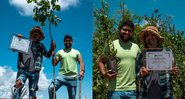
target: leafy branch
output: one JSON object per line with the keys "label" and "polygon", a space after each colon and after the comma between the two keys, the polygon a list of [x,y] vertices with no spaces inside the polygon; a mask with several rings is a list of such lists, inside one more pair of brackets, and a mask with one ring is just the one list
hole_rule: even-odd
{"label": "leafy branch", "polygon": [[48,19],[49,23],[53,24],[53,25],[57,26],[58,22],[61,22],[61,20],[55,13],[54,15],[54,11],[60,12],[60,6],[61,5],[57,4],[58,0],[38,0],[40,1],[36,0],[27,0],[27,3],[34,3],[36,4],[33,9],[34,14],[33,18],[36,22],[40,22],[43,27],[45,24],[46,19]]}

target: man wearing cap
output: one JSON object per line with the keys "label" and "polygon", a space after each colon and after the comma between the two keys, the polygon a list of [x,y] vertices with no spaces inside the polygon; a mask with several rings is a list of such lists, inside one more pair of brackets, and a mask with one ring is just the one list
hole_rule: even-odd
{"label": "man wearing cap", "polygon": [[[55,47],[55,43],[53,41],[51,44],[50,49],[48,52],[45,47],[40,41],[44,39],[44,34],[42,30],[39,26],[34,26],[32,30],[30,32],[30,39],[31,43],[29,49],[28,54],[20,53],[18,53],[18,59],[17,64],[18,70],[16,79],[16,83],[14,87],[15,87],[14,90],[13,99],[20,99],[22,94],[21,91],[27,79],[29,80],[29,99],[36,99],[36,91],[38,90],[38,86],[39,74],[42,67],[42,63],[43,57],[44,56],[48,58],[50,58],[52,54],[54,51]],[[22,35],[20,34],[18,34],[18,37],[22,37]]]}
{"label": "man wearing cap", "polygon": [[[110,46],[112,46],[109,48],[114,48],[115,51],[116,49],[116,53],[115,57],[118,58],[119,61],[117,63],[117,71],[113,71],[107,70],[105,68],[105,64],[106,64],[108,60],[107,58],[102,56],[99,61],[99,68],[100,72],[105,78],[109,79],[108,92],[107,98],[110,99],[135,99],[136,97],[136,69],[137,69],[135,64],[137,55],[140,53],[140,49],[137,44],[134,43],[130,41],[134,31],[134,24],[130,21],[124,21],[119,28],[119,39],[113,41]],[[104,53],[105,53],[109,52],[105,50]]]}
{"label": "man wearing cap", "polygon": [[[59,73],[57,77],[56,78],[55,83],[55,87],[54,85],[54,82],[51,83],[48,88],[49,94],[49,99],[54,99],[54,88],[54,86],[57,92],[57,90],[63,85],[67,87],[68,93],[69,98],[67,99],[76,99],[76,89],[78,76],[77,67],[77,63],[79,63],[80,67],[79,79],[82,80],[82,79],[84,75],[85,70],[84,69],[84,64],[82,58],[82,56],[78,50],[72,48],[72,43],[73,41],[71,36],[70,35],[66,35],[64,38],[64,44],[65,48],[58,51],[55,56],[52,60],[53,67],[54,65],[55,67],[58,63],[59,62],[61,63]],[[55,94],[56,96],[56,93]]]}
{"label": "man wearing cap", "polygon": [[[141,67],[139,72],[138,77],[139,78],[141,87],[139,88],[138,99],[173,99],[172,90],[172,82],[171,75],[177,75],[179,72],[178,68],[177,68],[173,58],[172,57],[173,65],[172,70],[172,74],[166,71],[162,72],[152,71],[149,72],[146,67],[144,60],[143,62],[145,55],[146,51],[143,51],[138,60],[137,64]],[[140,34],[140,40],[143,44],[145,49],[150,49],[151,52],[152,50],[152,49],[156,51],[157,50],[164,51],[168,51],[172,52],[172,50],[166,48],[162,48],[161,44],[163,43],[164,39],[159,33],[157,27],[153,26],[147,26],[145,29],[144,28]]]}

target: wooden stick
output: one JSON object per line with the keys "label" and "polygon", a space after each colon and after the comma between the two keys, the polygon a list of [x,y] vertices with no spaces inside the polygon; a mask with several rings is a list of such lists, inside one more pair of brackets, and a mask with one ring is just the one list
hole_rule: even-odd
{"label": "wooden stick", "polygon": [[56,81],[55,83],[56,78],[55,73],[55,66],[53,66],[53,72],[54,82],[53,95],[53,99],[56,99],[55,95],[56,93],[55,85]]}
{"label": "wooden stick", "polygon": [[79,78],[79,86],[78,95],[78,99],[81,99],[81,90],[82,84],[82,80],[83,79]]}

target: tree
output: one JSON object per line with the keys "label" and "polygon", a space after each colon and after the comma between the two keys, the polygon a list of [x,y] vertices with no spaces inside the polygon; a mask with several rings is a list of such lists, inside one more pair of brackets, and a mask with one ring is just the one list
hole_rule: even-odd
{"label": "tree", "polygon": [[[98,63],[99,59],[103,52],[103,51],[108,44],[112,41],[118,38],[118,29],[120,25],[120,23],[127,19],[133,20],[137,16],[132,16],[128,9],[125,8],[123,3],[120,6],[121,10],[118,11],[121,15],[118,17],[121,17],[122,20],[118,22],[117,23],[115,17],[113,17],[109,16],[109,7],[108,3],[104,0],[101,0],[101,8],[99,9],[94,9],[95,27],[95,31],[93,35],[93,98],[96,99],[104,99],[106,98],[107,88],[108,82],[107,84],[107,79],[103,78],[100,74],[98,68]],[[123,14],[120,13],[125,13]]]}
{"label": "tree", "polygon": [[[41,22],[40,23],[43,27],[45,24],[46,18],[49,22],[49,32],[51,40],[52,43],[53,41],[53,39],[51,33],[51,24],[54,24],[52,25],[57,26],[58,22],[61,22],[61,20],[58,16],[54,14],[54,11],[58,11],[59,13],[60,9],[60,5],[57,4],[58,0],[38,0],[40,1],[36,0],[27,0],[27,3],[32,3],[32,2],[36,4],[34,7],[33,11],[34,13],[33,19],[37,22]],[[54,83],[54,94],[55,94],[55,76],[56,78],[55,73],[55,68],[53,65],[53,69]],[[55,95],[53,97],[53,99],[55,99]]]}
{"label": "tree", "polygon": [[27,0],[27,3],[33,3],[37,4],[35,5],[33,10],[34,14],[33,18],[36,22],[40,22],[41,25],[44,26],[46,21],[46,18],[49,22],[49,32],[51,39],[52,42],[53,40],[51,33],[51,24],[54,24],[52,25],[57,26],[58,22],[61,22],[61,20],[55,13],[54,15],[54,11],[60,11],[60,5],[57,4],[58,0],[39,0],[41,1],[35,0]]}
{"label": "tree", "polygon": [[[145,16],[139,16],[132,13],[127,9],[124,7],[124,3],[120,3],[120,9],[118,9],[116,14],[120,16],[114,17],[110,16],[109,13],[109,5],[105,0],[101,0],[100,2],[101,4],[101,8],[99,9],[95,8],[94,10],[94,14],[95,30],[93,34],[93,98],[96,99],[106,99],[107,87],[108,84],[106,79],[103,78],[100,74],[98,68],[98,59],[99,57],[102,53],[105,45],[107,45],[109,41],[111,41],[117,38],[117,33],[118,33],[117,29],[123,21],[128,19],[134,22],[135,26],[135,29],[132,41],[138,44],[141,48],[142,50],[143,46],[138,39],[140,33],[142,29],[149,25],[153,25],[158,27],[159,31],[164,38],[165,36],[165,40],[163,44],[164,46],[172,49],[174,53],[174,57],[176,58],[176,62],[180,68],[180,72],[179,76],[173,78],[174,99],[178,99],[185,98],[185,94],[184,96],[185,90],[185,83],[184,85],[185,79],[185,60],[184,62],[185,56],[185,49],[184,45],[185,45],[184,31],[177,30],[175,26],[172,22],[173,21],[171,17],[172,16],[165,16],[163,19],[162,16],[159,12],[159,9],[154,10],[154,12],[152,12],[151,16],[143,15]],[[142,25],[142,22],[144,22],[144,20],[147,24]]]}
{"label": "tree", "polygon": [[40,1],[36,0],[27,0],[27,3],[33,3],[37,4],[35,5],[33,10],[34,14],[33,18],[36,22],[40,22],[43,27],[45,24],[46,19],[48,19],[49,23],[54,24],[56,26],[58,25],[56,24],[62,20],[58,17],[58,16],[54,14],[54,11],[58,11],[59,13],[60,9],[60,5],[57,4],[58,0],[38,0]]}
{"label": "tree", "polygon": [[96,99],[105,99],[106,95],[106,90],[104,89],[107,89],[107,84],[108,86],[106,79],[103,78],[99,73],[97,68],[98,62],[99,57],[103,51],[104,47],[104,46],[101,45],[108,45],[110,41],[114,38],[116,38],[116,29],[115,31],[114,26],[115,22],[113,18],[112,19],[108,17],[109,12],[108,11],[109,6],[105,1],[101,0],[102,8],[100,9],[94,9],[94,14],[96,27],[96,31],[94,32],[93,39],[93,98]]}

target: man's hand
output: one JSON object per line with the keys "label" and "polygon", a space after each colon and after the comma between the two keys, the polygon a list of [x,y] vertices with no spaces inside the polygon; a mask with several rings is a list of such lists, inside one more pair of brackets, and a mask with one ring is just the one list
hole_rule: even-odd
{"label": "man's hand", "polygon": [[79,80],[82,80],[84,76],[84,70],[81,70],[79,75],[79,77],[80,75]]}
{"label": "man's hand", "polygon": [[51,48],[50,46],[51,51],[51,55],[54,56],[55,55],[55,51],[54,50],[56,49],[56,45],[54,41],[51,42]]}
{"label": "man's hand", "polygon": [[20,34],[15,35],[20,38],[23,38],[23,36],[24,35]]}
{"label": "man's hand", "polygon": [[56,48],[56,45],[54,41],[52,41],[51,45],[51,49],[53,52]]}
{"label": "man's hand", "polygon": [[180,72],[178,67],[174,66],[173,68],[172,66],[172,72],[174,75],[178,75],[179,73]]}
{"label": "man's hand", "polygon": [[55,56],[55,51],[54,50],[56,49],[56,45],[54,41],[52,41],[51,44],[50,48],[51,52],[51,55],[54,56]]}
{"label": "man's hand", "polygon": [[140,69],[140,73],[142,77],[143,77],[149,73],[147,69],[145,68],[147,67],[143,67]]}
{"label": "man's hand", "polygon": [[54,58],[55,54],[55,51],[51,51],[51,54]]}
{"label": "man's hand", "polygon": [[117,74],[117,72],[111,70],[107,71],[104,75],[103,73],[103,76],[109,79],[115,78]]}

